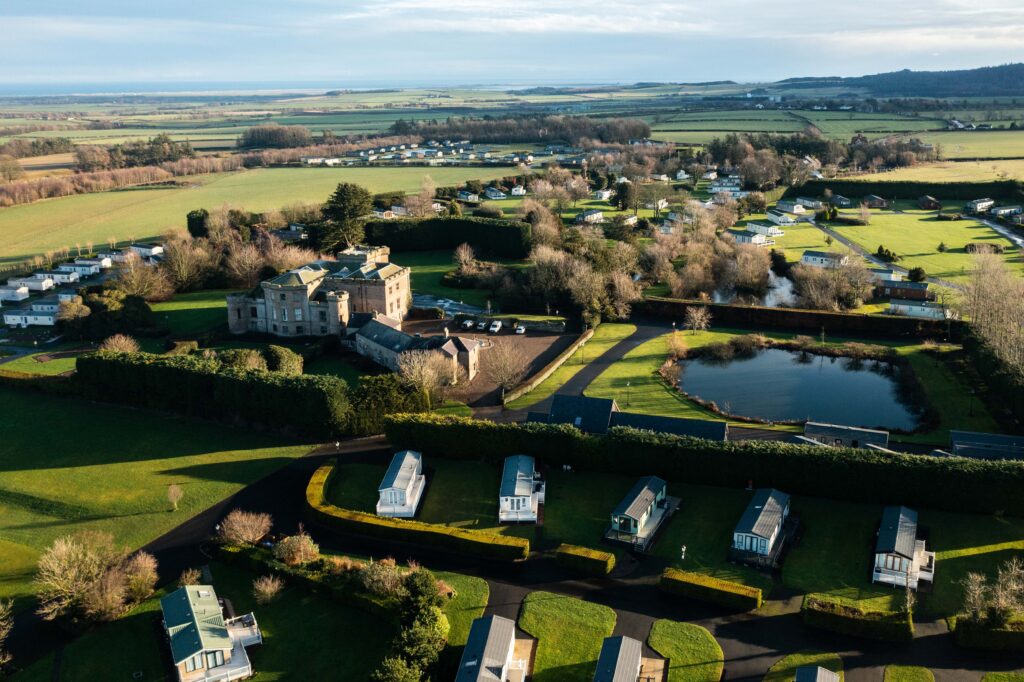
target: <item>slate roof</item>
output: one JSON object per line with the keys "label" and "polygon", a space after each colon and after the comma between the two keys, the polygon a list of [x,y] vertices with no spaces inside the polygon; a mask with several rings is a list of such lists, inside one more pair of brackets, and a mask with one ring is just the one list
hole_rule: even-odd
{"label": "slate roof", "polygon": [[408,350],[414,341],[414,337],[374,319],[368,321],[359,328],[357,334],[381,346],[398,353]]}
{"label": "slate roof", "polygon": [[728,422],[722,421],[666,417],[627,412],[613,412],[611,416],[611,426],[620,426],[684,436],[688,436],[710,440],[719,441],[727,441],[728,429]]}
{"label": "slate roof", "polygon": [[895,554],[909,559],[913,559],[917,536],[917,512],[902,506],[888,506],[884,508],[876,545],[875,553]]}
{"label": "slate roof", "polygon": [[201,652],[213,650],[230,650],[232,646],[231,640],[224,622],[222,609],[212,586],[206,585],[193,585],[179,588],[161,599],[164,625],[170,640],[173,661],[176,665]]}
{"label": "slate roof", "polygon": [[789,502],[789,495],[774,489],[757,489],[734,530],[735,533],[741,533],[769,539],[774,531],[782,525],[784,511]]}
{"label": "slate roof", "polygon": [[355,268],[351,268],[344,266],[330,273],[331,279],[364,280],[385,280],[400,273],[406,268],[392,263],[367,263],[363,265]]}
{"label": "slate roof", "polygon": [[665,481],[655,476],[646,476],[638,480],[612,513],[615,516],[626,516],[638,520],[644,511],[648,509],[656,498],[657,494],[666,487]]}
{"label": "slate roof", "polygon": [[502,669],[506,662],[506,656],[515,639],[515,624],[512,620],[494,615],[478,618],[473,621],[454,682],[505,682],[502,676]]}
{"label": "slate roof", "polygon": [[387,470],[378,488],[378,492],[393,488],[404,490],[408,488],[410,482],[415,475],[422,460],[422,454],[416,451],[406,450],[396,453],[393,457]]}
{"label": "slate roof", "polygon": [[611,422],[611,414],[619,409],[614,400],[608,399],[556,394],[553,399],[549,414],[549,423],[556,424],[572,424],[587,433],[602,434],[606,432]]}
{"label": "slate roof", "polygon": [[500,492],[500,497],[522,497],[531,495],[533,488],[535,462],[533,457],[525,455],[514,455],[506,458],[504,462]]}
{"label": "slate roof", "polygon": [[1024,458],[1024,436],[1005,435],[977,432],[950,430],[950,438],[954,454],[972,457],[991,458]]}
{"label": "slate roof", "polygon": [[642,659],[642,645],[638,640],[624,636],[605,637],[600,653],[593,682],[637,682],[637,673]]}
{"label": "slate roof", "polygon": [[327,273],[322,267],[315,265],[306,265],[286,272],[268,280],[270,284],[280,286],[304,286],[320,279]]}
{"label": "slate roof", "polygon": [[795,673],[794,682],[839,682],[840,678],[838,674],[825,668],[818,666],[808,666],[799,666]]}

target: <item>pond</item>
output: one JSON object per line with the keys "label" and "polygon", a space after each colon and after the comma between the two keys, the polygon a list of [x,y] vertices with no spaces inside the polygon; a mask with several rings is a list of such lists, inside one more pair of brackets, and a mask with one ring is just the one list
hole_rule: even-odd
{"label": "pond", "polygon": [[784,307],[791,306],[795,303],[796,297],[792,281],[785,277],[779,276],[769,269],[768,274],[769,288],[763,295],[759,296],[739,293],[731,289],[718,290],[713,293],[713,302],[722,304],[735,303],[745,305],[753,305],[769,307]]}
{"label": "pond", "polygon": [[920,410],[900,394],[899,374],[902,370],[893,364],[879,361],[828,357],[780,349],[763,349],[752,356],[723,362],[701,359],[682,361],[681,389],[690,396],[715,403],[723,413],[770,421],[809,420],[871,428],[912,431],[917,427]]}

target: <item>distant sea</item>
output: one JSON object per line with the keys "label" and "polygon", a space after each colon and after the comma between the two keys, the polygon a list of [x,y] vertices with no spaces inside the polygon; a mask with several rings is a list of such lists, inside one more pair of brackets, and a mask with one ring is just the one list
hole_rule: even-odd
{"label": "distant sea", "polygon": [[149,83],[127,82],[87,83],[0,83],[0,97],[39,97],[43,96],[104,95],[205,94],[258,95],[319,93],[330,90],[362,90],[440,88],[464,88],[502,91],[539,87],[569,87],[606,85],[610,83],[588,82],[569,83],[539,82],[525,84],[471,83],[452,81],[417,82],[389,81],[376,82],[360,81],[338,82],[321,81],[301,82],[159,82]]}

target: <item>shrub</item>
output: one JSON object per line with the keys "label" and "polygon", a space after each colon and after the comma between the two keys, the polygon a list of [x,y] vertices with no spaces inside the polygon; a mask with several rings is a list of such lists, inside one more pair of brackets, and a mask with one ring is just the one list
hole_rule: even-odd
{"label": "shrub", "polygon": [[234,368],[240,370],[250,370],[267,371],[268,367],[266,359],[258,350],[246,348],[240,349],[230,349],[221,351],[216,355],[224,367]]}
{"label": "shrub", "polygon": [[312,477],[306,491],[306,507],[311,520],[324,526],[342,532],[392,542],[403,542],[430,546],[435,549],[506,561],[525,559],[529,553],[529,541],[524,539],[425,523],[417,521],[376,516],[372,514],[339,508],[327,502],[324,494],[336,467],[331,462],[320,467]]}
{"label": "shrub", "polygon": [[364,589],[373,594],[384,597],[401,597],[406,594],[402,571],[391,557],[376,561],[370,561],[359,570],[358,578]]}
{"label": "shrub", "polygon": [[614,554],[574,545],[563,544],[556,549],[556,559],[558,563],[570,569],[593,575],[601,576],[609,574],[615,567],[616,559]]}
{"label": "shrub", "polygon": [[950,628],[954,634],[954,640],[958,645],[966,648],[993,651],[1024,652],[1024,623],[1012,622],[1002,627],[996,627],[975,623],[968,619],[960,617],[950,619]]}
{"label": "shrub", "polygon": [[244,511],[236,508],[229,513],[223,520],[220,525],[218,536],[221,542],[227,544],[256,544],[270,532],[272,525],[272,518],[269,514]]}
{"label": "shrub", "polygon": [[263,605],[270,603],[275,599],[283,588],[284,584],[283,580],[277,576],[271,575],[257,577],[253,582],[253,595],[257,603]]}
{"label": "shrub", "polygon": [[316,561],[319,557],[319,546],[300,528],[299,534],[285,537],[273,546],[273,555],[287,566],[295,566],[304,565]]}
{"label": "shrub", "polygon": [[801,609],[802,618],[805,625],[852,636],[889,641],[912,641],[914,632],[914,627],[911,614],[903,612],[880,612],[866,611],[855,606],[839,602],[822,595],[810,594],[805,596]]}
{"label": "shrub", "polygon": [[378,669],[373,672],[371,679],[374,682],[421,682],[423,675],[419,667],[406,661],[402,658],[397,656],[389,656],[383,660]]}
{"label": "shrub", "polygon": [[668,568],[663,573],[659,582],[659,588],[671,594],[697,600],[709,602],[730,608],[747,611],[759,608],[762,603],[762,593],[760,589],[706,575]]}
{"label": "shrub", "polygon": [[499,208],[495,206],[483,205],[473,210],[472,215],[475,217],[494,219],[503,218],[503,211]]}
{"label": "shrub", "polygon": [[122,352],[138,352],[140,349],[139,345],[134,338],[125,334],[114,334],[106,339],[100,344],[99,349],[104,350]]}
{"label": "shrub", "polygon": [[129,600],[136,603],[143,601],[152,595],[158,580],[157,561],[153,555],[146,552],[140,551],[130,557],[124,564],[124,569],[126,581],[126,592]]}
{"label": "shrub", "polygon": [[187,355],[193,352],[198,351],[199,345],[198,341],[192,340],[186,340],[182,341],[175,341],[169,342],[169,347],[165,354],[166,355]]}
{"label": "shrub", "polygon": [[269,345],[263,352],[266,362],[267,369],[291,375],[300,375],[303,373],[304,365],[303,357],[297,353],[285,347],[277,345]]}
{"label": "shrub", "polygon": [[183,570],[178,581],[178,586],[181,587],[201,584],[202,577],[200,570],[193,567],[190,567]]}

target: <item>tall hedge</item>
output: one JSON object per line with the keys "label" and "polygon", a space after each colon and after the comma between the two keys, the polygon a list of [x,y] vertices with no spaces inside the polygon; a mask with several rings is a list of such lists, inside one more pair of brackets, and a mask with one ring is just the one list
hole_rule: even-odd
{"label": "tall hedge", "polygon": [[366,224],[366,238],[371,244],[388,246],[395,251],[417,251],[443,249],[453,249],[462,243],[467,242],[480,252],[493,256],[520,259],[528,254],[532,228],[529,223],[499,218],[460,217],[456,218],[436,218],[371,221]]}
{"label": "tall hedge", "polygon": [[881,612],[865,611],[853,606],[830,599],[821,595],[806,595],[801,608],[802,621],[806,626],[858,637],[881,640],[889,642],[910,642],[914,635],[914,624],[910,614],[898,612]]}
{"label": "tall hedge", "polygon": [[333,437],[346,433],[349,417],[349,406],[346,383],[337,377],[313,375],[287,375],[283,373],[236,369],[224,366],[216,359],[193,355],[161,356],[144,353],[100,352],[78,358],[76,380],[83,394],[94,399],[182,413],[209,419],[235,421],[317,437]]}
{"label": "tall hedge", "polygon": [[943,200],[968,200],[986,197],[1020,203],[1024,198],[1024,191],[1020,182],[1015,180],[976,182],[951,182],[879,181],[869,180],[812,180],[799,187],[793,187],[786,191],[785,196],[791,198],[798,196],[821,196],[825,189],[831,189],[832,193],[856,200],[868,194],[875,194],[887,199],[915,200],[923,195],[931,195]]}
{"label": "tall hedge", "polygon": [[951,619],[951,628],[954,634],[954,639],[958,645],[967,648],[995,651],[1024,652],[1024,630],[1019,623],[1013,623],[1006,627],[1001,628],[975,624],[962,617]]}
{"label": "tall hedge", "polygon": [[458,417],[424,414],[420,415],[393,415],[385,420],[385,432],[394,447],[414,449],[451,458],[478,459],[482,456],[497,463],[508,455],[525,452],[550,465],[570,464],[574,468],[636,476],[638,472],[691,483],[731,487],[745,486],[751,479],[757,487],[773,487],[795,494],[883,504],[902,504],[954,511],[984,513],[1002,512],[1024,517],[1024,462],[884,453],[852,448],[825,448],[774,441],[711,441],[616,427],[605,436],[586,435],[569,425],[498,423]]}
{"label": "tall hedge", "polygon": [[668,568],[663,573],[657,586],[667,593],[687,598],[716,604],[728,608],[747,611],[759,608],[763,603],[762,589],[697,573]]}

